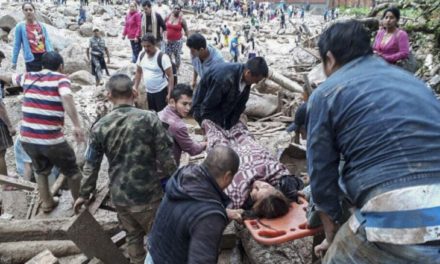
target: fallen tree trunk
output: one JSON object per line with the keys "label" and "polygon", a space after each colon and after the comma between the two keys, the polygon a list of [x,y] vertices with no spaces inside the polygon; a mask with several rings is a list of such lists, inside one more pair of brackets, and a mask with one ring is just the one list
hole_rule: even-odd
{"label": "fallen tree trunk", "polygon": [[[61,218],[57,219],[40,219],[22,220],[0,221],[0,242],[32,241],[51,240],[64,240],[69,239],[64,227],[71,221],[71,218]],[[112,236],[118,232],[119,228],[117,219],[101,218],[97,220],[108,235]]]}
{"label": "fallen tree trunk", "polygon": [[0,263],[17,264],[24,263],[46,249],[50,251],[54,256],[58,257],[62,257],[82,253],[79,249],[72,241],[66,240],[55,240],[51,241],[30,241],[14,242],[0,243]]}
{"label": "fallen tree trunk", "polygon": [[301,93],[305,92],[304,91],[303,87],[297,83],[289,79],[281,74],[270,69],[268,79],[269,79],[278,84],[283,88],[292,92]]}

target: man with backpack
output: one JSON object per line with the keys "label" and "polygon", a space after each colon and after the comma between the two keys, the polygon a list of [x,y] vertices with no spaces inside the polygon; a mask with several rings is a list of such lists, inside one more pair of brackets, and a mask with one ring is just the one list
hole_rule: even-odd
{"label": "man with backpack", "polygon": [[141,44],[145,50],[140,53],[137,63],[137,69],[134,84],[134,88],[138,91],[142,75],[143,77],[147,95],[148,108],[157,112],[161,111],[166,105],[174,86],[175,82],[177,82],[177,78],[175,78],[175,66],[173,66],[169,56],[161,52],[157,47],[156,38],[151,34],[145,34],[141,40]]}

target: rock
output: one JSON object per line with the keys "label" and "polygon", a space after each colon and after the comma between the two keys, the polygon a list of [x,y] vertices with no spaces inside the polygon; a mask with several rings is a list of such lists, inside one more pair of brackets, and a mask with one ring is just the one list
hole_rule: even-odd
{"label": "rock", "polygon": [[79,11],[76,7],[68,6],[64,8],[63,12],[64,16],[77,16],[79,15]]}
{"label": "rock", "polygon": [[81,70],[69,75],[71,82],[76,83],[82,85],[91,85],[95,84],[95,79],[93,75],[87,71],[85,70]]}
{"label": "rock", "polygon": [[96,9],[94,5],[93,10],[94,10],[96,14],[103,15],[105,13],[106,13],[112,17],[115,16],[115,11],[112,7],[108,6],[97,6]]}
{"label": "rock", "polygon": [[116,31],[107,31],[106,34],[107,37],[118,37],[118,32]]}
{"label": "rock", "polygon": [[83,70],[91,71],[90,70],[90,63],[86,62],[85,51],[78,43],[73,43],[67,48],[61,52],[61,54],[64,60],[64,72],[67,74],[71,74],[78,71]]}
{"label": "rock", "polygon": [[53,24],[56,28],[63,29],[65,29],[67,26],[66,22],[64,18],[60,16],[58,16],[55,20],[54,18]]}
{"label": "rock", "polygon": [[72,24],[67,27],[67,28],[72,31],[76,31],[81,27],[77,24]]}
{"label": "rock", "polygon": [[71,90],[75,93],[81,90],[82,88],[82,86],[78,84],[74,83],[72,83],[71,86]]}
{"label": "rock", "polygon": [[80,35],[84,37],[92,37],[93,35],[93,25],[90,23],[84,23],[84,24],[80,26],[79,31]]}
{"label": "rock", "polygon": [[322,63],[321,63],[312,68],[312,70],[307,74],[310,84],[314,84],[317,86],[326,80],[327,77],[326,76],[324,72]]}
{"label": "rock", "polygon": [[249,116],[260,118],[268,116],[272,114],[277,110],[278,106],[278,97],[274,95],[267,94],[261,95],[250,94],[248,102],[246,103],[246,107],[245,114]]}
{"label": "rock", "polygon": [[3,42],[7,42],[8,40],[8,32],[7,32],[0,28],[0,40],[5,41]]}
{"label": "rock", "polygon": [[104,14],[102,17],[102,18],[104,21],[108,21],[112,19],[112,17],[108,14]]}

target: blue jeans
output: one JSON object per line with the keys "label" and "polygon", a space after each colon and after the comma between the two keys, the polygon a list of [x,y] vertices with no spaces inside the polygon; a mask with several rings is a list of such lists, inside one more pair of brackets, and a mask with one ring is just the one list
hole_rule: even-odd
{"label": "blue jeans", "polygon": [[132,62],[135,63],[137,62],[137,59],[139,54],[142,49],[142,47],[140,41],[136,42],[134,40],[130,40],[130,42],[132,50]]}
{"label": "blue jeans", "polygon": [[399,245],[384,243],[374,243],[367,240],[364,228],[360,226],[357,233],[353,233],[347,222],[340,229],[337,233],[335,238],[321,263],[325,264],[354,263],[358,264],[381,263],[403,264],[418,263],[440,263],[440,246],[422,245]]}
{"label": "blue jeans", "polygon": [[144,264],[154,264],[154,262],[150,254],[148,253],[145,260]]}

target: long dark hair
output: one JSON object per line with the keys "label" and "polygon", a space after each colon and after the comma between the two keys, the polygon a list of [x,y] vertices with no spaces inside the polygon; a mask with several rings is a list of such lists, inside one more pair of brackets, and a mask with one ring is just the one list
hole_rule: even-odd
{"label": "long dark hair", "polygon": [[277,190],[274,194],[269,195],[263,199],[257,202],[253,205],[251,210],[245,211],[242,218],[249,219],[261,218],[270,219],[277,218],[283,216],[287,214],[289,210],[291,201],[280,191]]}

